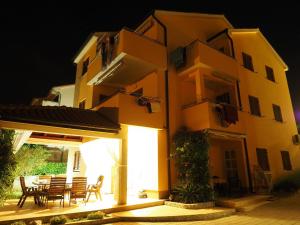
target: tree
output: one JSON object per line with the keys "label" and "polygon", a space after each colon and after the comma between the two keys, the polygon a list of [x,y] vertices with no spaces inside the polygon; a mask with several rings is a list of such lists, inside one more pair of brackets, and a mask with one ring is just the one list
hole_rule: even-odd
{"label": "tree", "polygon": [[16,160],[13,151],[13,145],[14,131],[12,130],[1,129],[0,132],[0,185],[0,205],[3,205],[6,199],[6,198],[9,194],[11,192],[15,176],[16,162]]}
{"label": "tree", "polygon": [[21,148],[16,154],[17,167],[16,168],[16,176],[21,176],[32,175],[32,172],[36,169],[40,168],[46,165],[48,161],[45,161],[49,158],[50,154],[46,147],[42,145],[24,144]]}

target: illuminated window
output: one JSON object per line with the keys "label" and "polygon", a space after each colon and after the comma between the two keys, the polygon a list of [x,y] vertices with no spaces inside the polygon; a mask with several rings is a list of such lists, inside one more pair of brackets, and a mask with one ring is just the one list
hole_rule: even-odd
{"label": "illuminated window", "polygon": [[243,66],[248,69],[252,71],[254,71],[253,65],[252,58],[251,56],[243,52],[242,51],[243,62]]}
{"label": "illuminated window", "polygon": [[79,108],[81,109],[85,109],[85,100],[81,101],[79,104]]}
{"label": "illuminated window", "polygon": [[249,96],[250,114],[251,113],[252,115],[261,116],[260,108],[259,103],[259,102],[258,98],[253,96]]}
{"label": "illuminated window", "polygon": [[282,159],[283,167],[284,170],[292,170],[292,168],[290,160],[290,156],[288,151],[281,151],[281,155]]}
{"label": "illuminated window", "polygon": [[257,160],[258,164],[262,170],[267,171],[271,170],[270,169],[268,158],[267,150],[262,148],[256,148]]}
{"label": "illuminated window", "polygon": [[83,63],[82,70],[82,75],[81,73],[82,76],[88,71],[89,59],[88,57]]}
{"label": "illuminated window", "polygon": [[76,151],[74,154],[74,158],[73,169],[74,172],[79,172],[80,170],[80,151]]}
{"label": "illuminated window", "polygon": [[273,104],[272,107],[273,105],[273,109],[275,120],[279,122],[283,122],[281,111],[281,110],[280,106]]}
{"label": "illuminated window", "polygon": [[267,77],[268,80],[275,82],[274,72],[272,68],[268,66],[265,66]]}

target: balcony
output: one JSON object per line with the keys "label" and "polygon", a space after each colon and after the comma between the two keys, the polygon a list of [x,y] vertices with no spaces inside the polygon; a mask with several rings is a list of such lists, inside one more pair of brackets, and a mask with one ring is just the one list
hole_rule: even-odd
{"label": "balcony", "polygon": [[186,64],[179,72],[180,74],[185,73],[189,71],[194,68],[205,68],[211,70],[213,75],[224,77],[222,78],[234,79],[234,80],[238,79],[238,68],[237,63],[235,59],[197,40],[192,43],[186,47]]}
{"label": "balcony", "polygon": [[211,102],[206,101],[201,103],[190,106],[187,107],[183,109],[183,118],[184,124],[188,127],[193,130],[198,130],[209,129],[228,132],[241,134],[245,134],[245,120],[246,116],[243,112],[239,111],[238,112],[238,120],[235,124],[231,124],[228,126],[223,126],[218,115],[216,111],[216,104]]}
{"label": "balcony", "polygon": [[123,29],[115,36],[115,43],[111,46],[112,54],[108,53],[107,59],[111,57],[111,61],[106,66],[102,65],[102,57],[98,56],[92,61],[89,67],[90,72],[88,72],[88,85],[93,85],[102,83],[117,86],[122,86],[134,83],[153,71],[158,70],[165,70],[167,66],[166,47],[159,43],[146,37],[130,31]]}
{"label": "balcony", "polygon": [[146,106],[141,106],[137,104],[136,100],[137,100],[135,96],[133,96],[121,93],[117,93],[105,101],[94,108],[94,110],[98,110],[103,107],[113,107],[118,108],[119,124],[126,124],[138,126],[142,126],[155,128],[162,129],[163,127],[163,110],[161,105],[160,108],[161,108],[160,112],[149,113]]}

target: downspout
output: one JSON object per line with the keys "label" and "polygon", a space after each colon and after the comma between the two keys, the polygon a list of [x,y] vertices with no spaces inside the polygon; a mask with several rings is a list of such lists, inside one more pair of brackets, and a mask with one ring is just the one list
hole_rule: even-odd
{"label": "downspout", "polygon": [[[168,159],[167,163],[168,163],[167,167],[168,173],[168,189],[170,195],[171,189],[171,174],[170,155],[170,145],[171,147],[170,140],[169,119],[169,85],[168,66],[168,53],[167,55],[167,68],[165,71],[165,87],[166,115],[166,126],[167,144],[167,155]],[[152,16],[163,29],[164,31],[164,44],[166,47],[166,49],[168,45],[167,36],[167,28],[155,15],[155,11],[153,11],[152,14]]]}
{"label": "downspout", "polygon": [[246,138],[243,138],[244,150],[245,150],[246,164],[247,172],[248,176],[249,190],[250,193],[253,193],[253,189],[252,178],[250,169],[249,158],[247,144]]}

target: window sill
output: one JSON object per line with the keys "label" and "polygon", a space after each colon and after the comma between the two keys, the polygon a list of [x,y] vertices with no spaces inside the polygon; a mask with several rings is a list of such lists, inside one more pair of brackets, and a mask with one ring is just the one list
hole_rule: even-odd
{"label": "window sill", "polygon": [[258,74],[258,72],[248,68],[243,65],[241,65],[242,67],[248,71],[250,71],[250,72]]}

